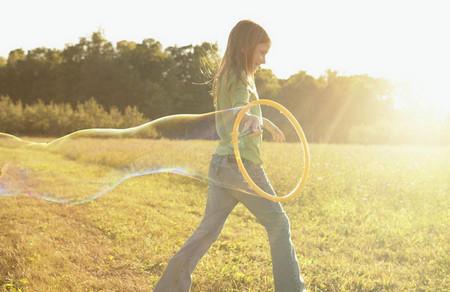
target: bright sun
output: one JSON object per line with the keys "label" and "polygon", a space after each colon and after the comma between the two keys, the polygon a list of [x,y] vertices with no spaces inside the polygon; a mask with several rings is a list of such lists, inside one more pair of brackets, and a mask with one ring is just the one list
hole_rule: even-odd
{"label": "bright sun", "polygon": [[[437,115],[432,118],[437,118],[441,119],[450,117],[450,92],[447,86],[448,81],[429,78],[431,79],[411,79],[405,82],[400,82],[394,83],[397,89],[396,103],[398,108],[403,109],[407,109],[416,112],[422,112]],[[435,74],[429,77],[436,77]]]}

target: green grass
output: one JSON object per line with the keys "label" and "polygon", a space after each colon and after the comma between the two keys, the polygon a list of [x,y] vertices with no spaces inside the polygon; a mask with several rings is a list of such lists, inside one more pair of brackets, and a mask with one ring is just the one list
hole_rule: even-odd
{"label": "green grass", "polygon": [[[450,147],[329,145],[311,145],[311,173],[301,197],[283,205],[291,220],[292,236],[308,291],[450,291]],[[147,291],[154,286],[168,261],[200,223],[206,200],[206,184],[188,178],[164,174],[131,179],[100,199],[83,205],[60,205],[25,196],[0,198],[0,287],[6,291]],[[274,291],[268,240],[264,229],[240,203],[231,214],[219,238],[199,263],[193,275],[193,291]],[[14,158],[50,170],[57,164],[71,165],[68,169],[81,177],[92,176],[125,164],[149,151],[164,161],[184,160],[204,172],[214,143],[198,141],[193,142],[177,141],[185,153],[180,153],[167,145],[170,141],[131,143],[96,139],[87,146],[73,143],[55,153],[18,152],[9,148],[0,148],[0,164]],[[289,162],[293,145],[269,145],[265,154],[269,172],[277,182],[295,170]],[[279,185],[280,190],[288,190],[287,185]],[[46,173],[53,179],[54,172]]]}

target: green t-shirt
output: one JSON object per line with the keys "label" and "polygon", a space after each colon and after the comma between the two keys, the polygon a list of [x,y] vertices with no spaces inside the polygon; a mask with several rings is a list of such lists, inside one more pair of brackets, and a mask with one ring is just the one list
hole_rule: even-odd
{"label": "green t-shirt", "polygon": [[[221,78],[219,81],[219,91],[217,96],[216,109],[217,111],[234,108],[246,105],[251,101],[259,99],[255,84],[251,81],[244,83],[236,74],[230,73],[228,78]],[[231,136],[233,125],[239,109],[233,111],[231,110],[221,113],[216,113],[216,128],[220,141],[215,153],[219,155],[234,155],[233,146],[231,140]],[[241,158],[249,160],[257,164],[261,164],[260,150],[262,142],[262,133],[261,135],[245,136],[239,138],[239,147]],[[262,129],[262,115],[260,106],[256,105],[249,108],[249,113],[259,117]],[[242,121],[240,126],[242,127]]]}

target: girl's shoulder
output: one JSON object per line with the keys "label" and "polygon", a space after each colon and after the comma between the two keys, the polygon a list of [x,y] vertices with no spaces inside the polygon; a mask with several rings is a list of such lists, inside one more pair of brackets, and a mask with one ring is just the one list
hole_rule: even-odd
{"label": "girl's shoulder", "polygon": [[244,75],[243,75],[239,78],[236,76],[234,77],[233,84],[231,84],[231,90],[229,91],[233,91],[233,89],[237,91],[243,92],[246,91],[248,96],[249,96],[249,100],[252,100],[259,99],[259,97],[254,79],[248,76]]}
{"label": "girl's shoulder", "polygon": [[236,87],[234,86],[241,87],[245,87],[251,90],[256,87],[253,79],[249,76],[246,75],[245,72],[240,72],[242,73],[238,74],[232,71],[228,71],[223,77],[224,77],[224,81],[228,86],[229,87]]}

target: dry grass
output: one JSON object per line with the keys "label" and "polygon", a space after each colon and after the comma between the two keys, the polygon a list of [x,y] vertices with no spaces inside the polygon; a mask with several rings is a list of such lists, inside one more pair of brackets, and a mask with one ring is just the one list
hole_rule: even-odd
{"label": "dry grass", "polygon": [[[300,199],[283,205],[290,216],[293,239],[307,286],[310,291],[450,291],[450,255],[450,147],[364,146],[338,145],[312,145],[311,150],[313,164],[307,186]],[[148,291],[160,276],[168,260],[192,233],[201,220],[206,198],[206,184],[175,175],[155,175],[131,179],[98,200],[86,204],[73,206],[56,204],[25,196],[0,198],[0,286],[6,291]],[[238,205],[231,215],[219,239],[200,262],[193,275],[193,291],[274,291],[268,242],[264,229],[242,205]],[[115,167],[134,159],[123,154],[138,155],[150,149],[164,161],[183,159],[204,172],[213,143],[197,141],[192,143],[181,142],[184,154],[162,144],[113,143],[96,139],[96,146],[90,143],[88,152],[82,145],[64,148],[59,157],[86,171],[82,166],[88,164],[106,168]],[[267,164],[275,166],[270,171],[275,180],[279,181],[293,169],[289,162],[292,145],[271,145],[267,151]],[[0,163],[11,159],[11,149],[0,148]],[[36,153],[20,153],[19,158],[37,162]],[[54,154],[48,154],[46,167],[51,168]],[[75,154],[75,149],[86,155]]]}

